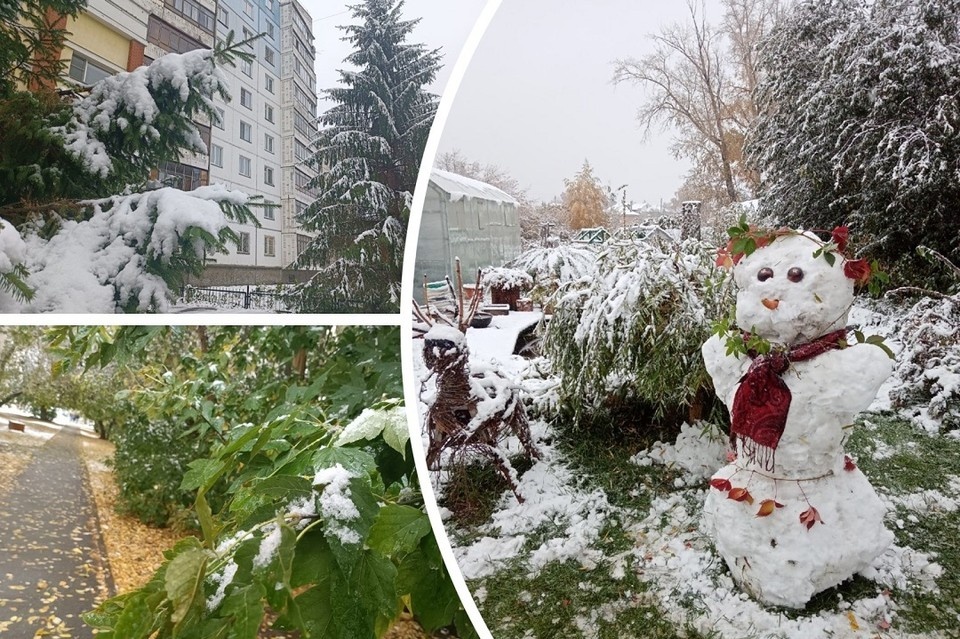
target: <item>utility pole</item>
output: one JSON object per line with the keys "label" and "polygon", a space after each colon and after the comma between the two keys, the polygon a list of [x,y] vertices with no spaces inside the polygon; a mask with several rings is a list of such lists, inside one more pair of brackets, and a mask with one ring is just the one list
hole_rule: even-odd
{"label": "utility pole", "polygon": [[626,192],[627,184],[623,184],[616,190],[621,193],[622,215],[622,227],[625,233],[626,229],[626,219],[627,207]]}

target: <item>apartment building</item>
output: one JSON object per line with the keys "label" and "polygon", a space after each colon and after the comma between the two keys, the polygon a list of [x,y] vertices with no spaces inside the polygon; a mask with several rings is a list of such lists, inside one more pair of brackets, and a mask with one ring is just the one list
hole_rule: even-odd
{"label": "apartment building", "polygon": [[280,8],[278,0],[219,0],[217,11],[218,39],[223,40],[233,31],[235,41],[253,40],[245,46],[255,57],[252,62],[241,61],[235,66],[225,68],[232,101],[220,105],[221,122],[213,126],[210,169],[212,181],[261,197],[265,206],[253,208],[260,225],[259,229],[252,225],[233,225],[241,238],[240,247],[231,247],[230,254],[214,256],[217,264],[278,269],[284,266],[281,249],[282,223],[280,212],[281,190],[280,149]]}
{"label": "apartment building", "polygon": [[199,48],[210,48],[233,32],[235,41],[252,40],[245,46],[256,58],[224,68],[232,100],[220,103],[218,122],[197,121],[209,153],[185,155],[180,162],[168,162],[155,170],[155,177],[172,182],[186,190],[218,182],[260,198],[266,206],[253,208],[260,225],[233,225],[242,241],[227,254],[210,255],[207,282],[229,284],[282,282],[284,269],[292,262],[309,236],[300,231],[294,214],[314,201],[306,185],[316,174],[301,164],[316,133],[316,80],[313,70],[315,55],[310,14],[295,0],[89,0],[87,10],[65,25],[70,34],[60,55],[70,80],[87,85],[112,74],[148,63],[168,52],[184,52]]}
{"label": "apartment building", "polygon": [[284,264],[290,264],[310,241],[312,237],[303,231],[297,222],[297,215],[316,199],[316,194],[308,185],[316,176],[316,170],[304,164],[310,154],[311,145],[317,134],[317,84],[314,68],[316,54],[310,15],[298,0],[279,0],[281,9],[281,166],[283,191],[281,203]]}

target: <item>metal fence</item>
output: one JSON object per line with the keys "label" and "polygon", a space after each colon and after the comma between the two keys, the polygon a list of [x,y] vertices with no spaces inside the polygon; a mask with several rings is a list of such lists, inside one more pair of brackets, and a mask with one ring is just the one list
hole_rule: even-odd
{"label": "metal fence", "polygon": [[256,310],[272,312],[289,312],[289,308],[285,302],[282,294],[261,291],[248,285],[243,287],[223,288],[185,286],[181,292],[181,297],[187,304],[209,304],[218,308],[230,309],[235,308]]}

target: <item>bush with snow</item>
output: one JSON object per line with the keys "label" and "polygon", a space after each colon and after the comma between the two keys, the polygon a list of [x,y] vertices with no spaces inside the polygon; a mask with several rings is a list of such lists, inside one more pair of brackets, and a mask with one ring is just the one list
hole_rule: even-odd
{"label": "bush with snow", "polygon": [[916,302],[897,324],[896,339],[903,344],[895,373],[901,384],[889,392],[893,406],[911,414],[930,430],[960,430],[960,294],[941,298],[925,297]]}
{"label": "bush with snow", "polygon": [[697,240],[684,240],[675,252],[645,243],[614,245],[598,257],[596,276],[561,287],[554,298],[557,307],[544,339],[544,350],[561,379],[560,408],[581,426],[609,412],[627,411],[642,424],[651,419],[676,425],[685,419],[690,406],[704,407],[711,403],[712,391],[699,349],[708,336],[713,322],[731,302],[731,293],[725,273],[714,266],[715,248]]}
{"label": "bush with snow", "polygon": [[597,253],[589,249],[569,244],[554,247],[534,247],[527,250],[504,266],[526,272],[533,280],[532,297],[541,301],[553,294],[559,286],[592,275],[596,268]]}

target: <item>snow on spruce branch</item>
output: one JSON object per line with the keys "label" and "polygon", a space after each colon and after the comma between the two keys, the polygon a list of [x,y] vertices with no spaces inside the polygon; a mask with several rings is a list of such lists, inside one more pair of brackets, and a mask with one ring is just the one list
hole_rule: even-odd
{"label": "snow on spruce branch", "polygon": [[[194,118],[200,114],[215,118],[214,96],[230,100],[227,78],[216,62],[231,59],[233,49],[229,47],[223,51],[200,49],[181,54],[166,54],[147,66],[108,77],[94,85],[89,94],[74,105],[72,117],[65,125],[52,128],[53,132],[63,138],[67,151],[79,158],[91,173],[104,178],[116,172],[123,162],[133,160],[138,165],[153,158],[151,153],[143,153],[147,145],[156,145],[158,149],[167,152],[174,148],[205,153],[207,149]],[[145,140],[142,144],[125,145],[134,149],[118,155],[117,138]]]}
{"label": "snow on spruce branch", "polygon": [[27,227],[21,235],[7,222],[0,236],[0,263],[23,264],[29,273],[27,282],[36,291],[31,301],[23,302],[0,292],[0,308],[5,311],[50,312],[115,312],[121,308],[140,311],[165,310],[169,302],[171,279],[178,275],[177,270],[189,270],[202,264],[204,252],[222,247],[232,234],[227,224],[228,220],[245,218],[248,195],[214,184],[188,192],[168,187],[146,192],[114,196],[79,203],[88,213],[87,220],[61,220],[59,229],[51,236],[45,236],[40,228]]}

